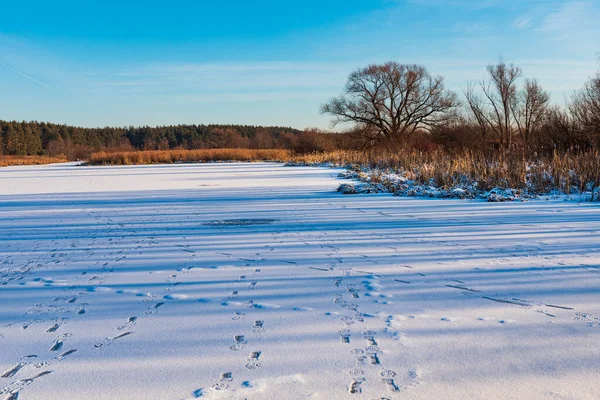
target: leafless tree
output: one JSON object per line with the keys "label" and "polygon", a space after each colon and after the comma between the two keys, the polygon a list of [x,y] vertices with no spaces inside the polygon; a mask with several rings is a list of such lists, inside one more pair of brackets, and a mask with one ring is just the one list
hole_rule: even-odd
{"label": "leafless tree", "polygon": [[592,146],[596,146],[600,144],[600,71],[596,76],[588,81],[585,85],[583,89],[575,93],[572,98],[568,108],[578,127],[589,139]]}
{"label": "leafless tree", "polygon": [[543,90],[537,79],[526,79],[524,88],[518,94],[513,112],[520,136],[525,145],[529,145],[534,133],[537,132],[543,122],[543,119],[548,109],[550,100],[550,96],[547,92]]}
{"label": "leafless tree", "polygon": [[361,133],[364,147],[383,141],[405,142],[418,128],[427,130],[447,122],[453,117],[459,102],[455,93],[445,89],[443,76],[432,77],[424,66],[400,64],[396,62],[388,62],[381,65],[371,65],[353,72],[349,77],[343,95],[332,99],[321,107],[321,112],[334,116],[333,125],[352,123]]}
{"label": "leafless tree", "polygon": [[544,115],[542,125],[536,135],[537,143],[536,150],[546,154],[551,153],[555,150],[566,151],[573,147],[585,149],[587,145],[585,139],[578,133],[573,119],[567,110],[559,106],[549,106]]}
{"label": "leafless tree", "polygon": [[495,135],[501,146],[511,147],[513,134],[517,130],[514,111],[519,102],[516,82],[522,75],[522,70],[513,64],[507,65],[502,59],[497,65],[488,65],[487,70],[491,81],[481,81],[479,85],[482,95],[478,95],[475,91],[475,86],[470,84],[465,91],[465,96],[467,100],[467,105],[475,121],[480,127],[484,139],[489,131]]}

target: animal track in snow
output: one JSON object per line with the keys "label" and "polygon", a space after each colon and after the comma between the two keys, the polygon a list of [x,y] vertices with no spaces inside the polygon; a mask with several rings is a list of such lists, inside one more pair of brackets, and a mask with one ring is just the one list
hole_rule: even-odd
{"label": "animal track in snow", "polygon": [[380,365],[380,361],[379,359],[378,352],[380,351],[378,347],[376,346],[367,346],[365,349],[366,355],[368,360],[371,365]]}
{"label": "animal track in snow", "polygon": [[145,313],[147,316],[157,314],[159,308],[164,305],[164,302],[159,302],[149,307]]}
{"label": "animal track in snow", "polygon": [[445,286],[450,288],[454,288],[455,289],[469,292],[474,293],[480,293],[480,291],[466,287],[457,285],[447,284]]}
{"label": "animal track in snow", "polygon": [[231,372],[223,372],[225,373],[221,373],[219,382],[216,383],[211,386],[212,389],[217,391],[226,390],[229,386],[229,382],[233,381],[233,377]]}
{"label": "animal track in snow", "polygon": [[576,321],[580,321],[584,322],[590,327],[599,327],[600,325],[600,318],[584,313],[576,313],[574,318]]}
{"label": "animal track in snow", "polygon": [[117,330],[123,330],[129,328],[135,324],[138,318],[135,316],[131,317],[129,317],[126,323],[117,327]]}
{"label": "animal track in snow", "polygon": [[351,394],[358,394],[362,393],[362,388],[361,386],[364,381],[365,383],[365,379],[362,377],[355,377],[357,378],[353,378],[349,386],[348,391]]}
{"label": "animal track in snow", "polygon": [[370,330],[363,332],[363,334],[364,339],[367,341],[368,346],[377,346],[377,343],[375,339],[376,333],[375,331]]}
{"label": "animal track in snow", "polygon": [[43,371],[29,378],[20,379],[11,383],[10,385],[0,389],[0,394],[10,394],[5,400],[16,400],[18,397],[21,390],[32,383],[37,379],[52,373],[51,369],[46,371]]}
{"label": "animal track in snow", "polygon": [[252,332],[255,333],[263,333],[265,332],[264,325],[264,321],[260,320],[255,320],[253,324]]}
{"label": "animal track in snow", "polygon": [[45,332],[49,333],[53,333],[57,331],[60,327],[62,324],[62,322],[58,322],[51,326],[52,327],[47,328]]}
{"label": "animal track in snow", "polygon": [[26,355],[28,356],[23,356],[16,365],[9,369],[4,372],[0,377],[4,378],[8,378],[12,377],[20,370],[25,366],[29,364],[33,359],[37,358],[37,355]]}
{"label": "animal track in snow", "polygon": [[171,294],[163,296],[163,299],[170,300],[184,300],[188,298],[188,296],[184,294]]}
{"label": "animal track in snow", "polygon": [[232,316],[232,320],[241,320],[245,319],[245,316],[246,314],[242,312],[235,312],[233,318]]}
{"label": "animal track in snow", "polygon": [[68,356],[78,351],[76,350],[78,349],[72,349],[67,351],[66,351],[54,357],[50,360],[42,361],[35,364],[34,365],[35,368],[38,368],[47,367],[51,365],[55,362],[57,362],[61,361],[67,357]]}
{"label": "animal track in snow", "polygon": [[237,291],[233,291],[227,298],[228,299],[235,299],[239,296],[239,292],[236,290]]}
{"label": "animal track in snow", "polygon": [[70,333],[64,333],[66,334],[59,335],[54,341],[52,345],[49,350],[50,351],[57,351],[61,349],[66,339],[72,336],[72,334]]}
{"label": "animal track in snow", "polygon": [[340,338],[340,342],[344,344],[348,344],[350,343],[351,333],[349,329],[342,329],[338,331]]}
{"label": "animal track in snow", "polygon": [[360,349],[353,349],[349,351],[354,357],[357,365],[361,366],[365,364],[366,360],[366,358],[364,350]]}
{"label": "animal track in snow", "polygon": [[394,381],[394,377],[397,376],[395,372],[391,370],[385,370],[380,373],[382,380],[382,381],[386,386],[389,392],[394,393],[399,392],[399,388],[398,387]]}
{"label": "animal track in snow", "polygon": [[120,339],[127,336],[131,335],[133,332],[129,331],[127,331],[113,337],[108,337],[103,340],[103,341],[96,344],[94,346],[95,349],[100,349],[110,345],[111,344],[116,340]]}
{"label": "animal track in snow", "polygon": [[249,369],[255,369],[261,367],[261,362],[260,364],[259,359],[261,355],[261,351],[253,351],[255,352],[251,352],[247,359],[248,363],[246,364],[246,368]]}
{"label": "animal track in snow", "polygon": [[243,349],[245,344],[247,344],[247,342],[245,339],[244,335],[235,335],[234,338],[235,344],[229,347],[231,351],[237,351]]}

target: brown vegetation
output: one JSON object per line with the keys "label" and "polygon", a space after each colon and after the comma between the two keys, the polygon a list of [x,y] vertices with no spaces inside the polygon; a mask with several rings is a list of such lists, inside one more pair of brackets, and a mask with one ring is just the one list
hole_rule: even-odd
{"label": "brown vegetation", "polygon": [[60,163],[68,161],[63,157],[57,157],[35,156],[0,156],[0,167],[12,166],[25,165],[39,165],[55,163]]}
{"label": "brown vegetation", "polygon": [[237,161],[245,162],[268,161],[286,161],[292,158],[291,151],[282,149],[232,149],[224,148],[219,149],[179,150],[163,150],[141,151],[113,152],[100,152],[90,155],[87,161],[88,165],[123,165],[146,164],[162,164],[185,163]]}
{"label": "brown vegetation", "polygon": [[517,152],[498,152],[490,159],[480,152],[465,150],[453,153],[443,150],[426,151],[402,150],[392,152],[380,151],[344,151],[296,156],[293,161],[310,164],[331,163],[343,166],[355,164],[370,168],[376,168],[404,173],[407,178],[426,184],[431,183],[436,186],[447,189],[463,184],[478,182],[478,190],[487,190],[496,187],[527,189],[537,193],[546,193],[554,189],[560,189],[569,194],[574,188],[582,192],[600,186],[600,154],[597,150],[584,153],[556,153],[552,156],[543,159],[529,158]]}

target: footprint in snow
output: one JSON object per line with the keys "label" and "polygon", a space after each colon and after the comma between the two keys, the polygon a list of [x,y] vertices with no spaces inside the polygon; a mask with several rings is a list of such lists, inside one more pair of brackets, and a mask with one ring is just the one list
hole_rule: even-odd
{"label": "footprint in snow", "polygon": [[356,348],[349,351],[351,355],[353,355],[358,366],[361,366],[366,364],[366,358],[364,350]]}
{"label": "footprint in snow", "polygon": [[362,393],[362,383],[366,381],[365,380],[365,379],[361,377],[359,378],[353,378],[347,391],[351,394],[358,394]]}
{"label": "footprint in snow", "polygon": [[307,311],[311,311],[314,309],[307,307],[295,307],[291,309],[294,311],[303,311],[303,312]]}
{"label": "footprint in snow", "polygon": [[236,290],[237,291],[233,291],[227,298],[228,299],[235,299],[239,296],[239,292]]}
{"label": "footprint in snow", "polygon": [[59,335],[54,341],[52,345],[49,349],[49,351],[57,351],[61,349],[66,339],[72,336],[72,334],[70,333],[64,333],[66,334]]}
{"label": "footprint in snow", "polygon": [[117,330],[123,330],[129,328],[135,324],[138,318],[135,316],[131,316],[133,317],[129,317],[126,323],[117,327]]}
{"label": "footprint in snow", "polygon": [[188,298],[188,296],[183,294],[170,294],[172,295],[167,295],[163,296],[164,299],[169,300],[184,300]]}
{"label": "footprint in snow", "polygon": [[78,351],[76,350],[78,349],[71,349],[60,354],[50,360],[47,360],[39,362],[33,365],[36,369],[37,368],[47,367],[51,365],[55,362],[58,362],[63,360],[68,356]]}
{"label": "footprint in snow", "polygon": [[20,358],[19,362],[14,366],[5,371],[0,377],[4,378],[8,378],[12,377],[20,370],[25,366],[29,364],[33,359],[37,358],[37,355],[28,355]]}
{"label": "footprint in snow", "polygon": [[382,381],[386,386],[389,392],[394,393],[395,393],[399,392],[399,388],[394,381],[394,377],[396,377],[397,373],[391,370],[385,370],[380,373],[382,380]]}
{"label": "footprint in snow", "polygon": [[363,337],[367,342],[368,346],[377,346],[377,343],[375,339],[376,333],[377,332],[370,330],[368,330],[363,332]]}
{"label": "footprint in snow", "polygon": [[158,302],[148,308],[145,314],[149,316],[152,315],[157,314],[159,308],[165,304],[162,302]]}
{"label": "footprint in snow", "polygon": [[344,344],[348,344],[350,343],[351,333],[349,329],[342,329],[338,331],[340,338],[340,343]]}
{"label": "footprint in snow", "polygon": [[229,347],[231,351],[237,351],[243,349],[245,344],[247,344],[247,342],[245,339],[244,335],[235,335],[234,338],[235,344]]}
{"label": "footprint in snow", "polygon": [[232,316],[232,320],[241,320],[245,319],[245,316],[246,314],[242,312],[235,312],[233,318]]}
{"label": "footprint in snow", "polygon": [[212,389],[217,391],[226,390],[229,386],[229,382],[233,381],[233,377],[231,372],[223,372],[225,373],[221,373],[219,382],[216,383],[211,386]]}
{"label": "footprint in snow", "polygon": [[116,340],[117,340],[130,335],[134,333],[130,331],[127,331],[113,337],[108,337],[103,340],[103,341],[96,344],[94,346],[95,349],[100,349],[110,345],[111,344]]}
{"label": "footprint in snow", "polygon": [[260,364],[259,359],[262,353],[261,351],[253,351],[255,352],[251,352],[247,359],[248,363],[246,364],[246,368],[249,369],[255,369],[261,367],[261,362]]}
{"label": "footprint in snow", "polygon": [[9,394],[4,400],[17,400],[20,390],[34,382],[34,380],[52,373],[51,369],[46,371],[43,371],[29,378],[21,379],[11,383],[9,386],[0,389],[0,394]]}
{"label": "footprint in snow", "polygon": [[265,332],[264,325],[264,321],[260,320],[255,320],[253,324],[252,332],[255,333],[260,334],[258,333],[263,333]]}
{"label": "footprint in snow", "polygon": [[50,333],[56,332],[62,324],[62,322],[58,322],[51,326],[52,327],[47,328],[45,332]]}

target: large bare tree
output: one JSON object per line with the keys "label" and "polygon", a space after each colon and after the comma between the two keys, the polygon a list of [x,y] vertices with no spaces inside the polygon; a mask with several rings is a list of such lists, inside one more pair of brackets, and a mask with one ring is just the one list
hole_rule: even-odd
{"label": "large bare tree", "polygon": [[333,125],[352,123],[361,135],[364,147],[383,141],[403,142],[418,129],[427,130],[448,122],[453,116],[459,102],[455,93],[445,89],[443,77],[432,77],[424,66],[402,64],[395,62],[388,62],[381,65],[371,65],[353,72],[349,77],[343,95],[332,99],[321,107],[321,112],[334,116]]}

